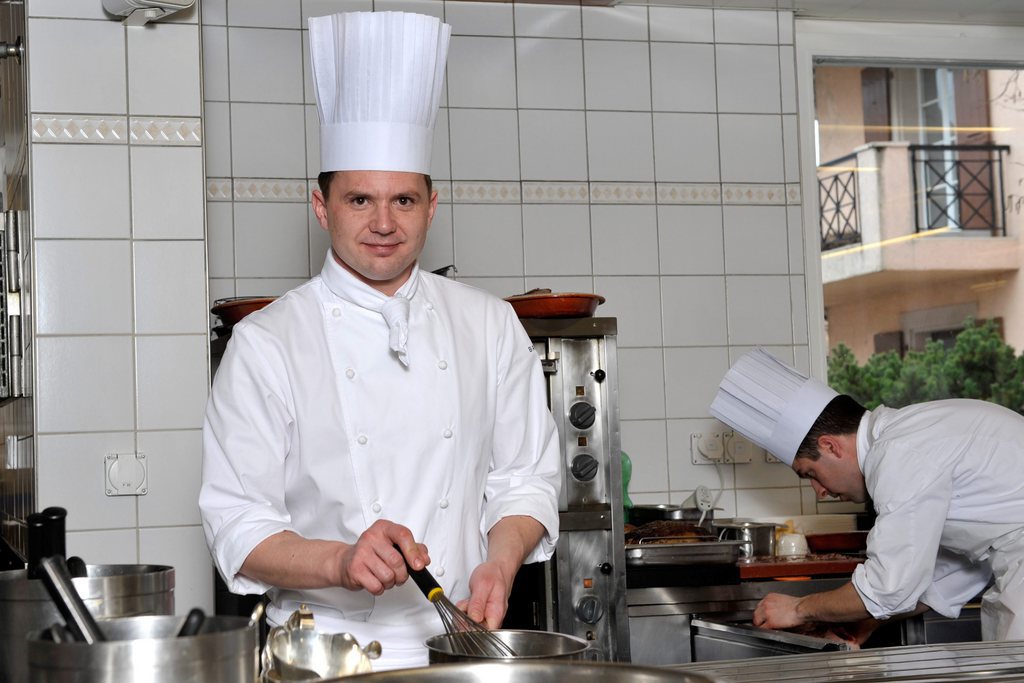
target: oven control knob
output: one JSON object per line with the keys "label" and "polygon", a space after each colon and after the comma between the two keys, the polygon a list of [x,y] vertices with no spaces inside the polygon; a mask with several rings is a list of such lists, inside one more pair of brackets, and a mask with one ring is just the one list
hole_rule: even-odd
{"label": "oven control knob", "polygon": [[576,403],[570,408],[569,415],[569,420],[572,425],[578,429],[583,430],[588,429],[594,424],[596,416],[596,410],[594,406],[584,401]]}
{"label": "oven control knob", "polygon": [[593,479],[597,473],[600,466],[597,460],[592,456],[588,454],[580,454],[573,459],[570,470],[573,476],[580,481],[589,481]]}
{"label": "oven control knob", "polygon": [[596,382],[600,383],[604,381],[607,376],[606,372],[602,369],[598,369],[591,373],[591,374]]}
{"label": "oven control knob", "polygon": [[604,607],[600,599],[595,596],[589,595],[581,598],[577,603],[575,607],[576,616],[582,621],[589,624],[595,624],[604,616]]}
{"label": "oven control knob", "polygon": [[599,565],[599,570],[602,574],[606,575],[610,575],[613,571],[613,567],[610,563],[606,562]]}

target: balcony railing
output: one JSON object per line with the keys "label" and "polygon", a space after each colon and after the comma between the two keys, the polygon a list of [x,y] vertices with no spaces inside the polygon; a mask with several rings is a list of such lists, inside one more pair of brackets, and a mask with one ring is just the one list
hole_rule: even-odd
{"label": "balcony railing", "polygon": [[834,168],[843,169],[826,175],[819,175],[818,182],[819,193],[821,245],[823,251],[861,242],[861,234],[858,221],[857,200],[857,179],[856,168],[858,155],[854,153],[831,161],[819,168],[820,173]]}
{"label": "balcony railing", "polygon": [[1005,207],[1003,188],[1003,154],[1009,152],[1009,145],[909,145],[915,203],[915,228],[919,232],[943,228],[985,231],[994,236],[1005,235]]}

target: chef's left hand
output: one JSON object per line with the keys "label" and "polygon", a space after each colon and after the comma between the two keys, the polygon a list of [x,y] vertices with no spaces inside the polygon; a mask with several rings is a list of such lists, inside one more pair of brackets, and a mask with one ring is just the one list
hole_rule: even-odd
{"label": "chef's left hand", "polygon": [[466,612],[470,618],[490,629],[500,628],[507,609],[512,579],[504,575],[498,563],[491,561],[485,561],[474,570],[470,578],[470,599],[459,602],[458,606]]}
{"label": "chef's left hand", "polygon": [[757,627],[775,629],[793,628],[804,624],[805,620],[798,615],[797,608],[801,598],[777,593],[769,593],[760,601],[755,610],[753,618],[753,625]]}

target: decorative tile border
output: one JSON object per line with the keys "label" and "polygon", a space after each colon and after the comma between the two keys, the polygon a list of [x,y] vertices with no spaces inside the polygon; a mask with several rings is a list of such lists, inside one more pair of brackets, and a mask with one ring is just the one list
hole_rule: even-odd
{"label": "decorative tile border", "polygon": [[128,127],[127,117],[99,117],[67,116],[40,114],[33,114],[31,120],[31,136],[33,142],[52,142],[126,144]]}
{"label": "decorative tile border", "polygon": [[722,189],[723,204],[774,205],[787,203],[787,193],[784,185],[762,184],[723,184]]}
{"label": "decorative tile border", "polygon": [[590,183],[590,193],[592,203],[617,203],[640,204],[652,204],[656,202],[656,190],[655,183]]}
{"label": "decorative tile border", "polygon": [[451,186],[452,201],[456,203],[519,203],[521,196],[520,182],[472,182],[452,181]]}
{"label": "decorative tile border", "polygon": [[255,179],[235,178],[233,185],[233,195],[235,200],[242,201],[297,202],[305,202],[309,200],[307,180],[285,179]]}
{"label": "decorative tile border", "polygon": [[126,117],[119,116],[97,117],[44,114],[32,114],[32,142],[52,142],[118,144],[197,146],[202,144],[201,120],[197,117],[180,118]]}
{"label": "decorative tile border", "polygon": [[[799,183],[775,184],[661,183],[511,182],[435,181],[433,185],[440,203],[549,204],[648,204],[671,205],[675,204],[730,205],[799,205],[803,199]],[[247,201],[306,202],[316,185],[316,179],[207,178],[207,201]]]}
{"label": "decorative tile border", "polygon": [[450,181],[433,181],[432,184],[434,191],[436,191],[438,195],[438,203],[452,203],[452,185]]}
{"label": "decorative tile border", "polygon": [[786,185],[787,199],[787,204],[802,204],[802,195],[800,183],[791,183]]}
{"label": "decorative tile border", "polygon": [[659,204],[720,204],[722,197],[721,187],[718,183],[710,184],[657,183],[657,200]]}
{"label": "decorative tile border", "polygon": [[232,183],[231,179],[217,178],[208,178],[206,181],[206,197],[208,201],[231,201],[233,198]]}
{"label": "decorative tile border", "polygon": [[197,118],[170,118],[130,117],[131,144],[200,146],[202,143],[201,119]]}
{"label": "decorative tile border", "polygon": [[522,182],[523,203],[589,203],[590,196],[589,185],[585,182],[552,182],[548,183],[538,182]]}

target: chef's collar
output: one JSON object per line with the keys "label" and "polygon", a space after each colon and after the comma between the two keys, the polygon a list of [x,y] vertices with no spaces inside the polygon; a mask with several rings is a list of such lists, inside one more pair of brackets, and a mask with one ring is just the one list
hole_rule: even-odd
{"label": "chef's collar", "polygon": [[[332,250],[328,250],[321,276],[330,291],[343,300],[366,309],[379,312],[386,301],[391,298],[359,279],[337,261]],[[408,279],[397,291],[395,296],[401,295],[410,300],[415,296],[419,285],[419,267],[416,263]]]}
{"label": "chef's collar", "polygon": [[409,366],[407,348],[411,300],[418,290],[419,278],[419,264],[415,264],[407,281],[390,297],[375,289],[358,278],[341,265],[334,256],[333,250],[329,250],[322,274],[322,278],[330,291],[340,298],[353,304],[381,315],[389,331],[389,346],[403,365]]}

